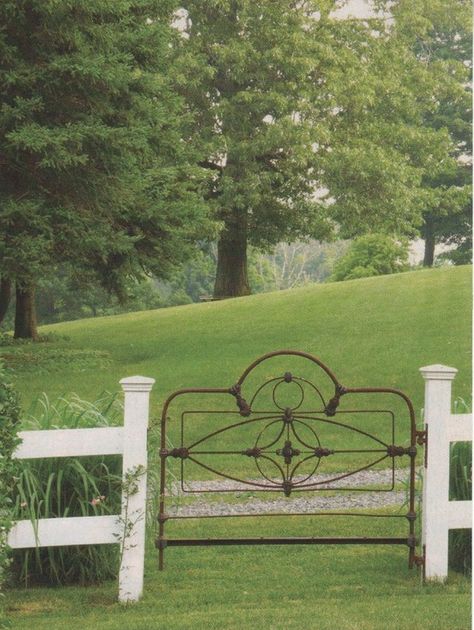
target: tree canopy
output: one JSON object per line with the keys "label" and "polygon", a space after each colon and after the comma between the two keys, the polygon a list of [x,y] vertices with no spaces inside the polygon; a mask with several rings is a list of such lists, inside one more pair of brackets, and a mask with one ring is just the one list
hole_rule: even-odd
{"label": "tree canopy", "polygon": [[48,269],[69,269],[73,286],[101,285],[120,296],[144,273],[164,279],[193,252],[196,241],[218,237],[215,297],[228,297],[251,292],[246,258],[249,246],[267,252],[278,243],[312,239],[353,238],[368,232],[411,237],[421,231],[427,241],[445,240],[460,245],[458,258],[464,259],[471,243],[464,232],[470,225],[470,114],[470,18],[467,0],[374,0],[374,17],[367,19],[340,18],[340,0],[265,0],[76,0],[5,0],[0,5],[0,163],[0,322],[16,286],[15,336],[36,336],[34,289]]}
{"label": "tree canopy", "polygon": [[[415,235],[429,195],[422,181],[426,173],[437,173],[440,165],[449,159],[452,143],[446,128],[423,125],[427,112],[434,116],[440,105],[433,96],[442,86],[443,76],[420,58],[406,33],[401,36],[409,2],[378,2],[379,16],[368,20],[338,19],[336,1],[289,3],[283,0],[267,3],[244,0],[216,0],[204,3],[191,0],[184,2],[183,47],[189,57],[189,74],[183,77],[182,92],[196,115],[207,156],[204,165],[214,173],[207,194],[208,204],[222,225],[219,241],[215,296],[222,297],[249,293],[246,253],[248,243],[260,248],[307,237],[323,239],[335,234],[350,237],[372,230]],[[206,71],[196,80],[196,60]],[[425,7],[415,7],[415,25]],[[398,11],[396,19],[388,18],[390,10]]]}
{"label": "tree canopy", "polygon": [[63,262],[71,264],[77,274],[88,273],[110,289],[120,293],[125,278],[149,271],[164,277],[176,262],[183,259],[195,238],[206,226],[206,208],[201,202],[202,169],[198,168],[194,145],[186,141],[190,120],[171,81],[174,74],[176,31],[171,25],[175,2],[159,0],[81,0],[72,3],[49,0],[7,0],[0,4],[0,86],[3,98],[0,113],[0,271],[5,297],[13,281],[17,288],[16,336],[34,336],[33,289],[47,266]]}
{"label": "tree canopy", "polygon": [[352,242],[348,250],[336,263],[331,280],[338,281],[356,279],[366,277],[396,273],[408,270],[408,243],[406,239],[398,241],[388,235],[372,233],[357,238]]}
{"label": "tree canopy", "polygon": [[435,133],[446,133],[449,139],[449,154],[423,173],[422,183],[425,193],[421,233],[425,241],[424,265],[431,266],[434,261],[434,251],[436,243],[441,242],[456,246],[459,251],[451,256],[456,262],[465,263],[470,262],[472,253],[472,102],[472,9],[471,2],[464,0],[417,0],[408,2],[404,0],[398,2],[393,10],[396,21],[396,34],[413,53],[418,61],[433,78],[432,104],[425,108],[419,125]]}

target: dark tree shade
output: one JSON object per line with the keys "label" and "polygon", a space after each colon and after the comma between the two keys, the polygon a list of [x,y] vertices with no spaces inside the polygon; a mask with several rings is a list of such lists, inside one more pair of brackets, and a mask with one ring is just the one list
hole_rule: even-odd
{"label": "dark tree shade", "polygon": [[204,204],[200,203],[201,168],[191,166],[197,162],[192,142],[188,142],[190,120],[170,81],[180,71],[176,55],[181,39],[171,24],[176,2],[168,0],[81,0],[59,3],[52,0],[4,0],[0,5],[0,91],[3,97],[0,112],[0,274],[2,281],[17,284],[17,336],[34,337],[36,333],[31,295],[38,278],[55,262],[70,262],[77,274],[93,272],[99,282],[120,294],[124,279],[147,271],[163,277],[187,254],[194,239],[206,225]]}

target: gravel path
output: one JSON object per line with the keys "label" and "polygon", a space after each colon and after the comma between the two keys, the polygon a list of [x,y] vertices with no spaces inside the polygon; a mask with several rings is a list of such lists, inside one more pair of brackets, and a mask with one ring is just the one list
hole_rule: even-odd
{"label": "gravel path", "polygon": [[[383,470],[367,470],[352,474],[349,478],[341,479],[326,485],[323,483],[320,487],[329,489],[345,487],[359,487],[379,485],[390,485],[392,477],[392,469],[385,469]],[[213,491],[224,490],[232,491],[236,490],[241,491],[251,491],[252,487],[244,484],[240,484],[231,480],[225,479],[205,481],[186,481],[184,485],[187,491],[192,492],[203,490]],[[331,474],[316,474],[311,478],[316,482],[323,482],[332,479],[336,476],[342,475],[345,473],[333,473]],[[405,482],[409,476],[409,468],[395,470],[395,482]],[[179,483],[174,483],[172,489],[172,495],[178,495],[182,492]],[[262,482],[262,477],[251,481]],[[277,483],[282,480],[274,479]],[[295,477],[295,479],[302,479],[302,477]]]}
{"label": "gravel path", "polygon": [[[406,491],[374,492],[365,492],[361,490],[353,492],[348,491],[334,496],[322,496],[316,493],[310,497],[302,497],[295,493],[289,498],[284,498],[279,495],[275,500],[266,499],[262,501],[257,495],[242,502],[234,503],[223,501],[207,501],[205,496],[201,495],[191,504],[179,505],[179,497],[184,495],[176,483],[172,491],[172,495],[175,500],[170,500],[167,511],[170,515],[179,516],[205,516],[231,514],[246,514],[251,515],[276,512],[282,512],[290,514],[323,511],[349,511],[353,509],[367,509],[393,505],[398,505],[402,506],[406,499]],[[363,488],[372,485],[391,487],[392,470],[367,470],[351,475],[350,479],[342,479],[327,486],[323,484],[321,488],[333,489],[339,487]],[[229,490],[238,488],[242,491],[251,492],[252,488],[243,484],[239,485],[229,480],[219,481],[195,481],[187,482],[185,486],[188,491],[225,489]],[[400,469],[395,472],[395,482],[405,482],[409,475],[409,469]],[[335,475],[317,475],[314,480],[323,481],[333,478]]]}
{"label": "gravel path", "polygon": [[241,514],[255,515],[264,513],[281,512],[289,514],[297,514],[322,511],[348,511],[355,509],[379,508],[384,506],[397,505],[402,506],[405,500],[405,494],[402,490],[388,493],[359,493],[347,494],[343,496],[325,497],[318,496],[309,498],[298,498],[294,496],[289,499],[279,499],[272,501],[255,498],[242,503],[206,502],[200,499],[191,505],[170,505],[167,510],[168,514],[175,516],[215,516],[229,514]]}

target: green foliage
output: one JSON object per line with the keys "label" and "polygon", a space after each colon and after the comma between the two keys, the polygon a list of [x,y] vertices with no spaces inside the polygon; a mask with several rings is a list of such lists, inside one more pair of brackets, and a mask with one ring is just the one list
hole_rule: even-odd
{"label": "green foliage", "polygon": [[[452,81],[446,65],[427,63],[412,46],[429,14],[430,1],[413,6],[415,23],[408,38],[410,2],[377,2],[380,14],[369,20],[339,19],[337,1],[289,3],[283,0],[271,2],[230,1],[203,3],[198,0],[183,2],[183,56],[188,59],[187,71],[176,83],[192,109],[207,158],[202,163],[211,173],[205,199],[222,225],[215,292],[219,296],[248,294],[245,254],[248,243],[263,250],[283,240],[291,242],[308,237],[326,239],[337,234],[348,239],[371,230],[413,236],[422,222],[421,212],[436,201],[428,194],[424,179],[456,166],[452,140],[445,126],[424,125],[427,117],[440,116],[438,94],[449,94],[454,83],[458,98],[460,74]],[[464,196],[453,188],[442,199],[452,199]],[[385,19],[388,12],[396,11],[400,23]]]}
{"label": "green foliage", "polygon": [[346,254],[336,263],[331,279],[335,281],[348,280],[372,276],[391,274],[405,271],[409,268],[408,261],[408,241],[398,241],[391,237],[381,234],[368,234],[354,240]]}
{"label": "green foliage", "polygon": [[8,533],[13,519],[11,494],[15,476],[18,470],[18,464],[11,456],[20,441],[17,436],[20,423],[20,408],[18,396],[12,384],[9,371],[5,368],[4,363],[0,359],[0,443],[1,447],[0,468],[0,627],[3,627],[4,613],[3,589],[10,563],[7,542]]}
{"label": "green foliage", "polygon": [[[121,500],[121,458],[116,456],[76,458],[51,458],[35,460],[22,460],[19,473],[13,491],[13,516],[16,520],[46,518],[74,516],[89,516],[120,513]],[[78,583],[87,584],[99,582],[117,576],[119,551],[117,545],[96,545],[24,549],[14,550],[12,568],[13,579],[25,585],[37,583],[54,584]],[[94,403],[89,403],[74,396],[68,399],[59,399],[53,404],[45,395],[36,401],[23,422],[23,428],[31,430],[66,428],[106,427],[121,424],[122,409],[115,396],[106,394]]]}
{"label": "green foliage", "polygon": [[0,58],[0,86],[3,102],[0,111],[0,151],[3,159],[0,180],[0,263],[2,276],[27,287],[36,284],[54,264],[70,263],[78,282],[99,283],[121,295],[126,278],[143,276],[143,269],[163,278],[172,271],[177,262],[185,259],[197,234],[209,233],[205,209],[199,198],[204,173],[198,166],[194,145],[189,136],[190,117],[171,83],[176,72],[176,49],[179,37],[170,24],[177,3],[170,0],[62,3],[39,0],[6,0],[0,4]]}
{"label": "green foliage", "polygon": [[[468,442],[458,442],[451,445],[450,454],[450,500],[456,501],[457,500],[472,500],[472,443]],[[449,558],[450,566],[454,569],[464,573],[470,575],[472,571],[472,534],[471,530],[455,530],[450,532]]]}
{"label": "green foliage", "polygon": [[447,238],[443,239],[443,242],[448,245],[455,245],[455,247],[437,256],[437,261],[449,261],[455,265],[459,265],[472,264],[473,259],[472,240],[471,210],[470,206],[466,208],[468,216],[463,219],[463,227],[460,229],[458,234],[453,233]]}
{"label": "green foliage", "polygon": [[472,23],[472,7],[470,2],[463,0],[448,3],[441,0],[400,0],[394,10],[397,23],[398,37],[403,38],[416,56],[425,66],[433,78],[433,95],[438,107],[426,106],[421,124],[425,129],[449,134],[449,154],[446,159],[438,160],[433,169],[424,170],[422,182],[425,193],[421,234],[431,246],[439,242],[456,246],[453,254],[445,256],[457,264],[471,263],[472,251]]}
{"label": "green foliage", "polygon": [[[446,138],[442,131],[438,135],[418,129],[423,104],[431,99],[429,77],[413,55],[386,30],[385,22],[340,20],[329,15],[336,5],[332,0],[322,3],[307,2],[290,5],[282,0],[270,3],[245,1],[210,3],[203,7],[202,2],[190,0],[183,4],[188,16],[183,48],[189,59],[188,77],[182,79],[181,90],[197,112],[201,135],[208,143],[209,158],[205,165],[215,173],[210,183],[209,199],[221,220],[226,221],[232,215],[246,213],[248,241],[258,247],[310,235],[321,239],[332,232],[331,216],[353,232],[375,224],[405,230],[404,223],[412,224],[419,209],[417,197],[421,165],[431,165],[446,152]],[[205,58],[208,67],[196,81],[196,63]],[[325,186],[328,192],[315,198],[314,190]],[[417,157],[410,160],[410,150],[417,150]],[[331,197],[335,204],[327,205]]]}
{"label": "green foliage", "polygon": [[[43,323],[49,323],[167,307],[196,302],[203,296],[211,296],[216,272],[217,248],[214,243],[202,243],[201,247],[195,251],[192,258],[171,274],[170,278],[165,281],[154,278],[129,279],[124,282],[122,299],[91,281],[76,278],[66,265],[61,265],[44,275],[38,283],[36,302],[38,319]],[[248,262],[250,283],[253,292],[257,293],[301,286],[312,281],[324,281],[330,274],[336,260],[347,247],[347,242],[321,243],[314,240],[307,243],[278,244],[272,252],[262,252],[253,247],[249,248]],[[28,340],[16,339],[0,330],[0,346],[28,344]],[[13,328],[14,312],[12,308],[2,324],[7,329]],[[35,342],[48,341],[40,334]]]}
{"label": "green foliage", "polygon": [[[450,462],[449,499],[453,501],[460,500],[472,500],[472,442],[457,442],[450,445]],[[468,529],[449,530],[449,566],[457,571],[469,576],[472,572],[472,531]],[[454,413],[469,413],[472,406],[461,397],[457,397],[454,402]]]}

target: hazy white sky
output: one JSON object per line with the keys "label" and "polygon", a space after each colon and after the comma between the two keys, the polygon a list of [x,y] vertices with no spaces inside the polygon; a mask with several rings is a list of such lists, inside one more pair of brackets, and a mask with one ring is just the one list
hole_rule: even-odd
{"label": "hazy white sky", "polygon": [[361,18],[366,18],[371,16],[371,12],[368,0],[349,0],[346,6],[338,11],[338,15],[343,16],[349,16]]}

